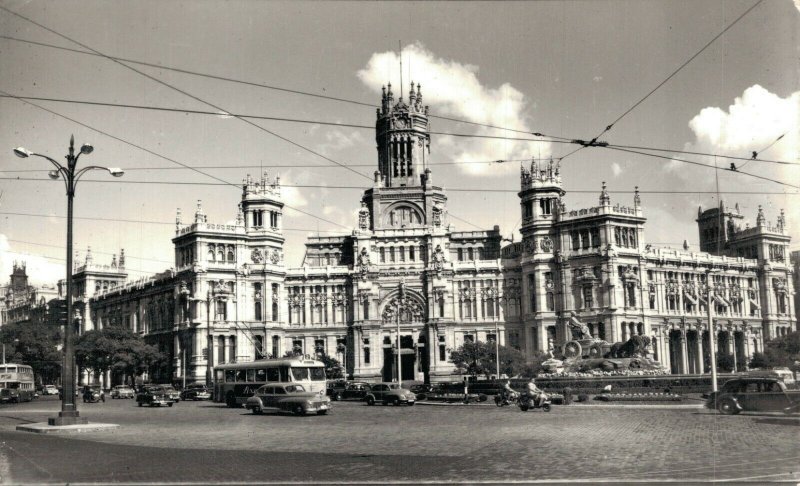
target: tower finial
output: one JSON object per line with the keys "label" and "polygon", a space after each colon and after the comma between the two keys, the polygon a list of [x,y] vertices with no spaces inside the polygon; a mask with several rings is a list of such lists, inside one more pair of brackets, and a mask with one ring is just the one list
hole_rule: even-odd
{"label": "tower finial", "polygon": [[610,197],[607,191],[606,181],[602,181],[602,189],[600,197],[600,204],[603,206],[610,205]]}
{"label": "tower finial", "polygon": [[400,95],[399,100],[402,101],[403,95],[403,74],[402,57],[402,53],[401,40],[398,40],[399,55],[400,77]]}

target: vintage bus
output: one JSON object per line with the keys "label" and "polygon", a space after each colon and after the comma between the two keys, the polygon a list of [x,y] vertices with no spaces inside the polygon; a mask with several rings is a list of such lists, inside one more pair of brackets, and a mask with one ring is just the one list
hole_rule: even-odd
{"label": "vintage bus", "polygon": [[19,364],[8,363],[4,364],[0,364],[0,402],[9,402],[16,403],[24,401],[31,401],[34,397],[35,390],[34,385],[34,376],[32,368],[30,366]]}
{"label": "vintage bus", "polygon": [[270,383],[293,383],[302,384],[305,390],[317,393],[321,396],[325,396],[326,390],[326,378],[324,366],[322,362],[309,357],[295,357],[293,358],[267,359],[241,363],[219,365],[214,368],[214,391],[213,398],[215,402],[225,403],[228,407],[236,407],[242,405],[260,386]]}

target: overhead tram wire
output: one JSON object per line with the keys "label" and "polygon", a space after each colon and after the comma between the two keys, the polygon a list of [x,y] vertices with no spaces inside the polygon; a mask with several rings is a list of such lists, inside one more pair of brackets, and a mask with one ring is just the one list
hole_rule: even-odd
{"label": "overhead tram wire", "polygon": [[800,189],[800,186],[787,183],[774,179],[742,171],[723,168],[718,168],[713,165],[682,159],[643,152],[608,146],[608,149],[647,156],[684,163],[701,166],[717,170],[722,170],[736,174],[740,174],[778,184],[796,189]]}
{"label": "overhead tram wire", "polygon": [[[229,114],[229,111],[213,103],[207,101],[201,98],[173,85],[102,53],[70,37],[0,5],[0,9],[29,22],[43,29],[84,48],[148,79],[206,105],[220,111],[224,114]],[[371,177],[325,156],[305,146],[265,128],[245,118],[230,115],[241,121],[290,144],[324,159],[371,181]]]}
{"label": "overhead tram wire", "polygon": [[[219,106],[204,100],[184,90],[170,84],[154,76],[152,76],[122,62],[114,59],[94,49],[55,30],[0,5],[0,9],[29,22],[43,29],[84,48],[144,77],[222,112],[229,113],[229,111]],[[239,117],[235,118],[271,135],[339,166],[371,181],[371,177],[336,161],[324,155],[265,128],[247,119]],[[343,227],[342,225],[320,217],[314,216],[315,218]],[[449,213],[451,217],[456,217],[453,213]],[[474,224],[467,222],[469,224],[478,228]],[[304,212],[294,208],[297,211],[304,213]]]}
{"label": "overhead tram wire", "polygon": [[765,151],[769,149],[773,146],[785,136],[789,132],[784,132],[768,145],[764,148],[758,151],[753,151],[750,159],[746,159],[748,161],[741,165],[737,170],[742,168],[750,162],[753,161],[765,162],[765,160],[758,159],[758,155]]}
{"label": "overhead tram wire", "polygon": [[[21,99],[0,90],[0,93],[5,94],[21,102],[35,107],[84,127],[90,130],[103,135],[127,145],[138,149],[157,157],[215,180],[219,181],[224,185],[230,186],[240,190],[240,185],[232,183],[213,175],[146,148],[142,146],[126,140],[77,120],[27,100]],[[284,207],[291,209],[297,212],[328,223],[344,228],[346,227],[340,224],[305,211],[291,205],[284,203]]]}
{"label": "overhead tram wire", "polygon": [[[218,117],[228,116],[281,122],[310,124],[374,130],[374,126],[326,121],[257,115],[224,113],[217,111],[194,110],[190,109],[92,101],[70,99],[13,95],[0,91],[0,98],[10,98],[29,101],[42,101],[136,109],[193,114]],[[623,148],[724,158],[734,160],[750,161],[755,160],[762,162],[789,165],[800,165],[800,162],[793,162],[780,160],[760,159],[720,154],[655,147],[615,144],[608,143],[608,146]],[[474,134],[431,131],[430,134],[466,138],[483,138],[527,142],[574,144],[580,144],[581,140],[569,139],[540,134],[537,136],[552,138],[551,139],[508,137],[497,135]],[[500,159],[491,161],[435,162],[429,163],[433,165],[441,165],[465,163],[524,162],[531,159]],[[578,151],[590,146],[590,142],[582,142],[585,144],[574,151],[562,157],[553,157],[553,160],[561,160]],[[785,132],[769,145],[757,153],[765,151],[787,134]],[[348,164],[348,167],[373,167],[375,164]],[[290,167],[323,167],[318,165],[310,166],[293,165]],[[545,156],[536,160],[548,160]]]}
{"label": "overhead tram wire", "polygon": [[[82,182],[105,184],[167,185],[192,186],[223,186],[224,184],[212,182],[164,181],[144,181],[125,179],[116,180],[108,179],[82,179]],[[287,187],[308,189],[353,190],[363,190],[360,186],[329,185],[319,184],[300,184],[282,183],[281,187]],[[503,193],[514,194],[518,193],[518,189],[459,188],[455,187],[447,187],[446,191],[455,193],[459,192],[478,193]],[[666,195],[679,194],[716,194],[716,191],[696,190],[685,190],[681,191],[667,190],[646,190],[638,189],[639,194],[662,194]],[[800,193],[755,191],[721,191],[726,194],[775,195],[800,195]],[[0,180],[21,181],[55,182],[48,178],[14,177],[0,177]],[[637,192],[632,190],[606,190],[613,194],[633,194]],[[568,193],[584,193],[588,194],[597,193],[596,189],[589,190],[569,190]],[[668,159],[670,160],[685,161],[679,159]],[[721,167],[720,170],[728,170]],[[693,163],[691,160],[686,162]]]}
{"label": "overhead tram wire", "polygon": [[[96,217],[80,217],[76,216],[72,219],[78,219],[92,221],[98,221],[117,222],[139,224],[174,225],[174,221],[135,220],[131,219],[108,218]],[[40,217],[62,219],[66,219],[66,216],[48,214],[26,213],[16,212],[0,211],[0,216],[4,215],[9,216]],[[292,228],[282,227],[281,231],[306,232],[318,232],[343,234],[341,230],[320,230],[309,228]]]}
{"label": "overhead tram wire", "polygon": [[[63,245],[55,245],[21,240],[11,239],[7,239],[7,241],[27,245],[47,247],[54,248],[63,249]],[[125,256],[126,259],[130,259],[143,261],[147,261],[159,263],[174,264],[174,261],[161,260],[157,259],[139,257],[126,253]],[[96,250],[92,250],[92,254],[108,255],[112,255],[116,256],[118,254],[111,252],[106,252],[100,251]]]}
{"label": "overhead tram wire", "polygon": [[[372,108],[378,108],[375,104],[303,91],[244,80],[204,73],[151,63],[96,53],[40,42],[17,38],[12,36],[0,35],[0,39],[4,39],[34,45],[68,51],[81,54],[106,58],[154,68],[222,81],[241,84],[300,95],[357,105]],[[439,115],[429,114],[428,117],[442,120],[494,129],[510,131],[523,134],[530,134],[564,140],[570,140],[562,137],[551,136],[524,130],[515,129]]]}
{"label": "overhead tram wire", "polygon": [[756,2],[713,38],[692,56],[675,70],[665,79],[638,101],[603,129],[598,135],[594,137],[593,142],[595,142],[603,135],[608,132],[621,120],[630,113],[675,76],[685,67],[701,54],[717,40],[759,5],[764,1],[758,0]]}

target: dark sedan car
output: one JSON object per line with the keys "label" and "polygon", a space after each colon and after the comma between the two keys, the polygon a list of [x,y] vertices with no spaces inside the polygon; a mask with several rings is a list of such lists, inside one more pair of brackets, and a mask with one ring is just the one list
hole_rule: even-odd
{"label": "dark sedan car", "polygon": [[155,406],[159,406],[166,405],[172,408],[174,401],[170,399],[164,387],[160,386],[143,386],[137,394],[136,399],[137,405],[140,407],[144,405]]}
{"label": "dark sedan car", "polygon": [[732,379],[725,382],[720,391],[711,393],[706,403],[707,408],[718,410],[722,414],[736,414],[743,411],[783,411],[789,413],[800,401],[800,390],[788,390],[781,380],[774,378],[753,378],[749,377]]}
{"label": "dark sedan car", "polygon": [[207,400],[211,399],[211,393],[209,389],[203,384],[191,384],[181,391],[180,396],[180,400]]}

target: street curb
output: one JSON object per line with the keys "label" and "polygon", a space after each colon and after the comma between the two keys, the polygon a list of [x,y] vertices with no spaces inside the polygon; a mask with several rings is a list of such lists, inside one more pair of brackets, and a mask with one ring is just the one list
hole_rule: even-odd
{"label": "street curb", "polygon": [[[704,404],[612,404],[592,404],[586,405],[572,404],[570,405],[554,405],[553,408],[571,407],[569,408],[592,409],[599,408],[608,409],[685,409],[689,410],[706,408]],[[470,405],[475,406],[496,406],[493,402],[474,403],[466,404],[459,402],[452,403],[438,402],[433,402],[417,401],[416,405],[453,407],[451,406],[466,406]]]}
{"label": "street curb", "polygon": [[45,422],[38,422],[40,423],[35,423],[19,425],[16,428],[17,431],[29,432],[43,434],[54,434],[77,433],[89,431],[107,430],[119,428],[119,424],[101,423],[79,424],[75,425],[59,426],[51,426]]}

